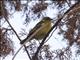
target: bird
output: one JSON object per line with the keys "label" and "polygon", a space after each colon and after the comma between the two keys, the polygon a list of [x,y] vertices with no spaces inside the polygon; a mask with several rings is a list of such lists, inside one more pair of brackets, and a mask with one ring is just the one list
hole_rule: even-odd
{"label": "bird", "polygon": [[[20,44],[24,44],[25,42],[27,43],[26,41],[31,35],[34,34],[36,30],[38,30],[40,27],[43,27],[43,28],[40,29],[29,41],[31,41],[32,39],[40,40],[44,38],[50,29],[51,29],[51,20],[53,20],[50,17],[44,17],[44,18],[42,18],[42,20],[39,23],[36,24],[36,26],[34,28],[30,30],[29,34],[28,35],[24,40],[21,41]],[[44,26],[44,27],[43,26]]]}

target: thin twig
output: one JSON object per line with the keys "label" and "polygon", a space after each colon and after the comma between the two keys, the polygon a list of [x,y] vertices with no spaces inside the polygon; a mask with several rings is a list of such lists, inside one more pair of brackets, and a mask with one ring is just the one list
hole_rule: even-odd
{"label": "thin twig", "polygon": [[55,29],[48,38],[45,42],[46,43],[51,37],[57,28],[57,26]]}
{"label": "thin twig", "polygon": [[[2,4],[3,4],[4,3],[2,2],[1,6],[2,5],[2,10],[4,12],[2,12],[5,19],[11,28],[12,29],[19,40],[20,42],[21,40],[17,33],[12,26],[8,20],[5,16],[4,10],[4,6]],[[31,58],[27,50],[25,44],[24,46],[25,50],[28,55],[28,56],[30,59],[31,60]]]}
{"label": "thin twig", "polygon": [[33,38],[39,31],[45,27],[45,25],[42,26],[38,29],[27,39],[26,40],[18,50],[13,57],[12,60],[14,60],[14,59],[19,52],[26,43],[27,42]]}

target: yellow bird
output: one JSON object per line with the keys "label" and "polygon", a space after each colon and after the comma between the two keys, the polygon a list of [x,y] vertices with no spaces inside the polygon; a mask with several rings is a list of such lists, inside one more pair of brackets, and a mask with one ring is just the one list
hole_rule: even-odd
{"label": "yellow bird", "polygon": [[44,17],[40,22],[36,24],[36,26],[32,29],[30,31],[28,35],[24,40],[19,43],[24,44],[29,37],[33,34],[34,34],[36,30],[37,30],[41,27],[44,27],[40,29],[29,41],[31,41],[33,39],[39,40],[43,39],[51,28],[51,21],[52,19],[48,17]]}

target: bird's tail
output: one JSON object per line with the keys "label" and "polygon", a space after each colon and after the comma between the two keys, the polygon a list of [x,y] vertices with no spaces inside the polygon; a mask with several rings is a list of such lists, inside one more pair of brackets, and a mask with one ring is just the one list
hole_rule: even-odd
{"label": "bird's tail", "polygon": [[29,37],[26,38],[20,42],[20,44],[24,44],[24,43],[28,38]]}

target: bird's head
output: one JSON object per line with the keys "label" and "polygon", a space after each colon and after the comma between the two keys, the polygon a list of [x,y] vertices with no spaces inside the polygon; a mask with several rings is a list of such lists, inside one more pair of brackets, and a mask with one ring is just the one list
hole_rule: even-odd
{"label": "bird's head", "polygon": [[52,20],[52,19],[48,17],[45,17],[41,20],[44,22],[51,22]]}

